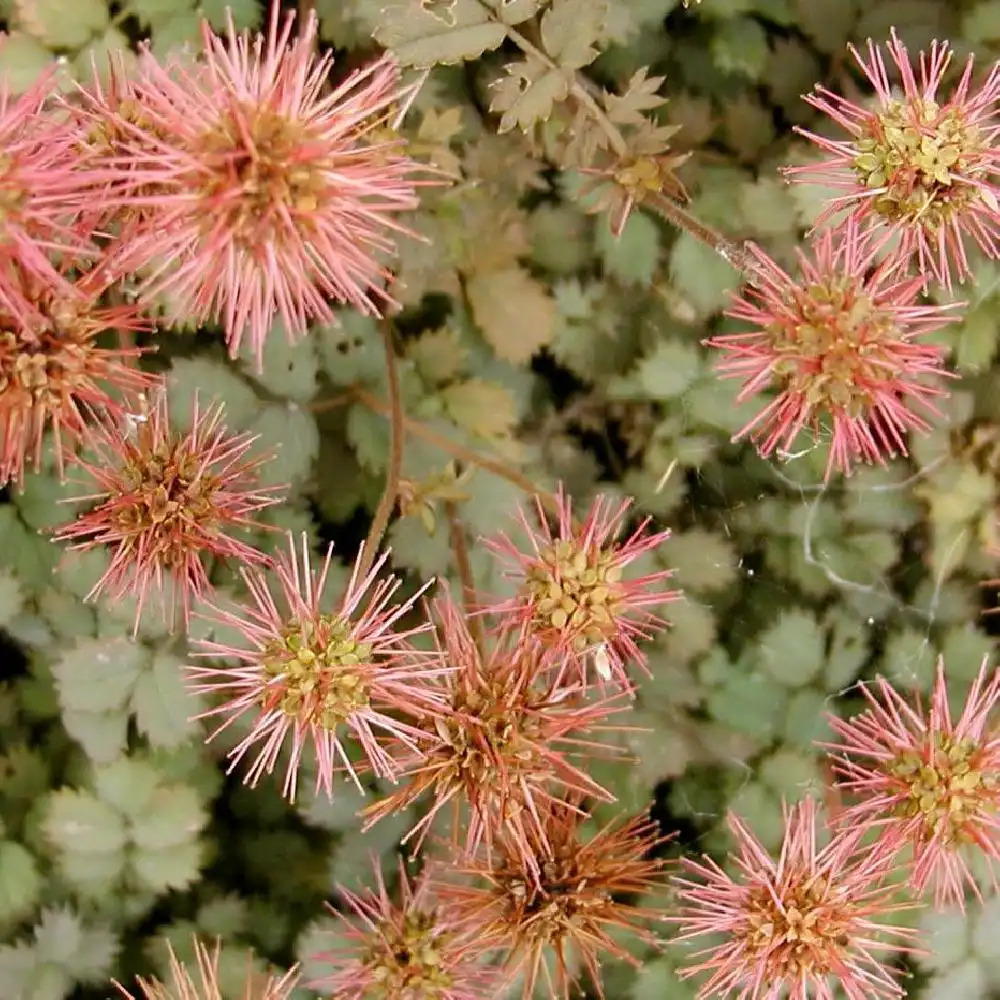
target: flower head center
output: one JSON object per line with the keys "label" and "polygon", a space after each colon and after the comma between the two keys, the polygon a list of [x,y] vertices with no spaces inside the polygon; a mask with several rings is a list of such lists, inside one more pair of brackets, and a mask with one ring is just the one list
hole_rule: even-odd
{"label": "flower head center", "polygon": [[784,316],[768,328],[777,359],[772,368],[774,376],[783,381],[787,391],[801,395],[810,408],[824,407],[855,417],[863,416],[870,408],[871,385],[881,381],[895,369],[887,344],[898,338],[898,330],[890,313],[880,307],[865,290],[861,279],[849,276],[838,276],[821,280],[804,288],[796,288],[786,302],[787,310]]}
{"label": "flower head center", "polygon": [[367,675],[371,667],[373,644],[358,641],[349,622],[338,616],[320,615],[312,622],[291,624],[284,630],[282,638],[270,641],[263,652],[262,665],[269,682],[264,698],[271,709],[276,708],[287,715],[329,731],[369,704],[369,685]]}
{"label": "flower head center", "polygon": [[935,101],[922,99],[892,102],[872,119],[865,134],[855,142],[854,169],[861,183],[867,188],[881,190],[873,202],[874,210],[891,222],[918,223],[929,230],[937,230],[955,214],[966,210],[969,204],[981,197],[980,189],[967,182],[969,178],[985,171],[980,164],[984,145],[979,129],[966,121],[960,109],[951,108],[943,112]]}
{"label": "flower head center", "polygon": [[[326,187],[322,166],[309,151],[308,137],[301,126],[287,117],[265,108],[245,107],[236,114],[223,118],[201,140],[211,166],[207,182],[202,182],[202,189],[218,211],[222,212],[233,235],[253,247],[262,239],[267,239],[291,218],[301,221],[300,217],[316,211]],[[217,220],[206,223],[217,226]]]}
{"label": "flower head center", "polygon": [[527,570],[525,588],[531,601],[535,624],[544,629],[551,629],[570,638],[573,648],[578,651],[615,635],[615,620],[622,603],[624,591],[621,585],[622,569],[613,552],[593,546],[583,547],[574,540],[560,540],[540,551],[538,561]]}
{"label": "flower head center", "polygon": [[442,966],[442,947],[445,943],[446,934],[438,929],[434,914],[415,912],[406,915],[401,923],[385,921],[379,926],[377,943],[370,948],[364,958],[364,963],[370,970],[371,982],[365,995],[374,1000],[443,1000],[451,996],[453,978]]}
{"label": "flower head center", "polygon": [[[160,548],[160,555],[165,564],[171,565],[173,557],[184,558],[183,546],[169,544],[170,540],[187,535],[193,524],[205,529],[217,519],[215,496],[219,483],[218,477],[205,474],[199,457],[186,449],[181,441],[150,448],[129,448],[121,475],[127,491],[118,498],[116,515],[117,529],[127,535],[144,535],[153,549]],[[145,426],[140,431],[140,437],[149,440]]]}
{"label": "flower head center", "polygon": [[966,843],[969,820],[981,814],[984,808],[993,804],[993,794],[998,786],[997,778],[979,768],[979,746],[971,739],[957,740],[938,732],[931,753],[926,756],[910,752],[900,754],[889,767],[889,773],[904,785],[907,799],[898,808],[905,817],[922,817],[926,836],[943,837],[946,844]]}
{"label": "flower head center", "polygon": [[828,880],[817,875],[776,893],[765,888],[755,889],[747,907],[747,920],[744,934],[746,947],[751,953],[766,956],[770,978],[793,981],[804,974],[821,977],[835,970],[839,956],[847,945],[851,909],[834,905]]}

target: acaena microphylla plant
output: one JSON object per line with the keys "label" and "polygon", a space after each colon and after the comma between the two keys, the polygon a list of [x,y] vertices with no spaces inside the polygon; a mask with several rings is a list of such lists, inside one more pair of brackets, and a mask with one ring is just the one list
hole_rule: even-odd
{"label": "acaena microphylla plant", "polygon": [[815,181],[846,192],[830,202],[818,221],[821,225],[845,210],[864,230],[883,229],[900,240],[894,254],[950,288],[955,273],[961,281],[971,274],[965,242],[969,237],[988,258],[1000,255],[1000,150],[995,146],[1000,129],[997,104],[1000,93],[1000,64],[995,64],[979,88],[973,86],[974,57],[970,56],[959,81],[946,98],[939,92],[954,54],[947,43],[932,42],[929,53],[920,52],[918,74],[914,70],[907,50],[894,31],[886,48],[902,79],[902,94],[893,87],[882,51],[869,39],[867,60],[851,45],[849,49],[875,90],[875,107],[859,105],[819,85],[805,100],[851,133],[848,140],[831,139],[797,127],[829,156],[820,162],[785,169],[786,176],[796,181]]}
{"label": "acaena microphylla plant", "polygon": [[609,716],[626,708],[617,697],[582,700],[578,682],[564,683],[565,668],[552,667],[547,649],[520,624],[507,625],[484,641],[485,649],[477,644],[462,609],[447,595],[431,606],[441,658],[453,670],[435,683],[443,705],[434,716],[423,721],[415,751],[399,754],[405,762],[405,784],[363,811],[369,824],[401,811],[426,795],[432,800],[427,811],[407,839],[419,833],[418,847],[438,812],[450,806],[454,849],[472,853],[482,844],[489,853],[501,830],[508,850],[517,848],[529,866],[534,863],[538,843],[546,844],[542,819],[545,804],[570,792],[609,802],[614,798],[587,774],[587,756],[611,756],[616,750],[596,740]]}
{"label": "acaena microphylla plant", "polygon": [[222,699],[199,717],[221,719],[210,740],[246,715],[251,731],[229,752],[231,772],[247,757],[251,760],[244,779],[251,786],[273,771],[286,744],[288,753],[282,793],[293,801],[302,757],[311,747],[317,762],[316,790],[332,796],[334,775],[342,767],[361,788],[344,744],[348,738],[357,741],[367,764],[377,776],[395,780],[400,767],[376,736],[392,737],[405,748],[416,750],[421,731],[398,716],[438,716],[444,712],[443,690],[431,683],[448,669],[435,650],[417,650],[410,640],[431,628],[428,622],[404,623],[427,586],[398,604],[393,600],[402,583],[392,575],[381,576],[390,554],[384,551],[363,574],[361,549],[344,593],[331,602],[325,592],[333,551],[331,545],[319,570],[314,567],[306,534],[298,547],[289,533],[287,550],[276,559],[277,598],[264,569],[243,570],[250,600],[232,610],[209,604],[200,617],[240,634],[239,644],[196,639],[196,656],[221,661],[232,659],[237,665],[189,666],[192,690]]}
{"label": "acaena microphylla plant", "polygon": [[340,1000],[493,1000],[496,994],[497,973],[480,962],[481,952],[473,934],[458,931],[448,913],[437,902],[426,873],[412,881],[400,862],[398,890],[390,895],[380,867],[374,866],[375,888],[355,892],[340,886],[339,895],[343,910],[337,914],[335,932],[339,938],[338,948],[310,956],[313,966],[329,966],[330,973],[307,984],[312,988]]}
{"label": "acaena microphylla plant", "polygon": [[312,320],[332,322],[331,300],[372,315],[386,302],[384,262],[394,249],[394,235],[405,231],[396,216],[417,206],[416,172],[427,170],[402,154],[403,140],[374,137],[403,95],[395,62],[385,56],[326,91],[333,57],[315,55],[317,20],[311,14],[299,36],[292,37],[293,18],[274,3],[266,36],[230,30],[222,39],[205,24],[200,62],[162,66],[147,54],[134,87],[144,115],[142,128],[129,120],[132,113],[108,106],[106,128],[118,135],[119,154],[108,162],[120,164],[117,192],[108,190],[106,198],[143,215],[143,226],[130,231],[121,247],[120,268],[141,271],[140,293],[149,300],[164,292],[178,320],[221,321],[231,353],[237,355],[245,336],[261,366],[263,345],[275,317],[280,315],[289,338],[301,337]]}
{"label": "acaena microphylla plant", "polygon": [[926,707],[917,698],[911,706],[885,679],[861,688],[869,707],[849,720],[831,717],[830,723],[840,742],[829,745],[839,786],[856,797],[838,819],[846,826],[862,826],[876,833],[877,847],[892,856],[904,852],[908,859],[909,884],[918,895],[930,889],[936,906],[963,905],[967,888],[978,897],[982,895],[966,859],[971,850],[987,860],[995,886],[1000,853],[1000,732],[993,714],[1000,699],[1000,670],[990,670],[985,658],[956,720],[949,707],[944,661],[939,659],[931,699]]}
{"label": "acaena microphylla plant", "polygon": [[572,669],[566,676],[586,687],[593,669],[600,679],[632,691],[628,668],[630,664],[644,670],[646,660],[637,644],[666,627],[667,622],[652,610],[680,598],[681,592],[663,587],[673,574],[668,568],[630,576],[629,565],[658,548],[670,535],[669,530],[647,531],[651,518],[646,518],[625,537],[621,537],[632,504],[628,499],[617,504],[605,497],[596,497],[582,522],[573,517],[571,500],[561,489],[556,497],[557,513],[552,525],[540,498],[534,498],[534,519],[523,506],[518,512],[518,522],[526,541],[518,544],[506,532],[485,541],[520,587],[512,597],[490,605],[487,610],[499,618],[519,622],[552,654],[550,662],[559,663],[563,657]]}
{"label": "acaena microphylla plant", "polygon": [[145,351],[135,346],[104,346],[100,338],[109,331],[136,332],[151,328],[135,304],[107,305],[101,300],[108,284],[99,268],[77,277],[60,278],[57,283],[31,275],[14,266],[8,277],[19,276],[18,296],[29,308],[12,314],[0,306],[0,483],[22,481],[26,465],[40,466],[47,431],[51,431],[54,456],[61,475],[69,443],[78,444],[86,435],[86,413],[97,412],[123,422],[129,397],[155,387],[158,377],[140,370],[135,362]]}
{"label": "acaena microphylla plant", "polygon": [[750,330],[708,338],[704,344],[723,353],[716,367],[723,377],[743,380],[739,402],[776,390],[734,440],[749,436],[763,458],[791,447],[800,433],[806,430],[816,439],[829,438],[826,477],[836,469],[849,474],[857,463],[885,463],[890,457],[907,453],[907,434],[931,429],[925,415],[938,415],[936,401],[945,395],[945,347],[920,340],[953,320],[959,304],[937,305],[919,300],[925,279],[907,275],[898,259],[877,260],[877,246],[850,220],[841,231],[824,231],[814,239],[809,254],[799,250],[798,275],[792,276],[757,246],[749,247],[754,260],[754,283],[745,286],[726,315],[750,325]]}
{"label": "acaena microphylla plant", "polygon": [[[194,942],[195,964],[193,968],[179,959],[168,943],[169,977],[167,981],[142,977],[137,978],[137,993],[133,993],[119,982],[114,982],[120,996],[129,1000],[223,1000],[228,995],[223,992],[219,970],[221,951],[219,943],[211,950],[196,938]],[[299,977],[294,969],[281,976],[257,973],[248,963],[248,969],[239,1000],[289,1000]]]}
{"label": "acaena microphylla plant", "polygon": [[860,829],[836,833],[825,845],[821,844],[815,801],[808,797],[786,811],[780,856],[774,858],[739,817],[730,814],[729,825],[737,844],[731,873],[710,859],[681,859],[687,874],[673,877],[679,899],[679,912],[669,920],[679,925],[678,941],[716,940],[694,954],[691,964],[681,970],[681,977],[705,976],[698,993],[699,1000],[734,997],[744,1000],[831,1000],[840,995],[852,1000],[894,1000],[904,995],[890,964],[878,954],[910,951],[911,931],[887,923],[887,918],[912,904],[894,902],[894,887],[884,882],[891,868],[885,854],[859,851]]}
{"label": "acaena microphylla plant", "polygon": [[249,454],[257,439],[251,434],[231,434],[225,426],[223,404],[204,409],[194,400],[189,430],[177,431],[172,426],[165,392],[158,391],[144,413],[94,415],[86,432],[94,457],[75,456],[75,462],[96,488],[94,493],[75,498],[92,506],[55,532],[54,538],[82,551],[108,547],[111,554],[109,566],[86,597],[103,596],[116,601],[131,595],[136,597],[135,632],[148,598],[159,595],[168,625],[189,624],[192,605],[212,592],[206,560],[217,558],[250,565],[268,562],[268,557],[237,535],[260,525],[254,515],[279,501],[280,488],[260,486],[257,472],[267,456]]}
{"label": "acaena microphylla plant", "polygon": [[605,825],[588,834],[583,829],[588,817],[577,795],[566,800],[547,802],[539,811],[544,840],[535,844],[536,855],[529,863],[521,846],[500,833],[498,850],[441,870],[432,882],[439,899],[458,926],[474,936],[476,949],[498,952],[504,957],[501,972],[509,982],[523,975],[522,1000],[529,1000],[542,985],[554,1000],[568,1000],[572,989],[585,975],[602,998],[600,961],[614,959],[639,964],[621,940],[627,934],[651,946],[658,941],[649,923],[662,915],[645,909],[636,898],[662,887],[665,860],[653,854],[666,840],[648,815]]}

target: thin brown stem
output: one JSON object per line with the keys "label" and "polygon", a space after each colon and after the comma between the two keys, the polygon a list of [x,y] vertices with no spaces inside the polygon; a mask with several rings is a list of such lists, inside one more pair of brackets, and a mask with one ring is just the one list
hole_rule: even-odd
{"label": "thin brown stem", "polygon": [[455,501],[445,501],[444,508],[448,522],[451,546],[462,589],[463,601],[468,617],[469,629],[477,646],[482,652],[485,637],[481,618],[477,615],[478,601],[469,553],[465,527],[459,515]]}
{"label": "thin brown stem", "polygon": [[402,463],[405,417],[403,411],[392,326],[389,321],[384,320],[379,324],[384,346],[389,400],[388,409],[390,420],[390,443],[385,486],[371,523],[358,572],[358,577],[363,579],[372,565],[396,505],[398,496]]}
{"label": "thin brown stem", "polygon": [[[464,463],[478,467],[510,482],[529,495],[538,496],[548,510],[558,513],[558,504],[554,495],[540,488],[527,477],[499,460],[486,456],[453,441],[416,420],[403,416],[402,425],[406,432],[431,444]],[[356,399],[374,412],[385,415],[390,413],[390,406],[362,387],[356,385],[352,390]]]}

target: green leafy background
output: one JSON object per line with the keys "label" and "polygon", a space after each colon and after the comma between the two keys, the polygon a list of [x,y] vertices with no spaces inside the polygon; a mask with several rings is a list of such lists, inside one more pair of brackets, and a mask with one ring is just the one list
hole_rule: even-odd
{"label": "green leafy background", "polygon": [[[738,278],[726,263],[646,214],[634,213],[619,240],[575,198],[581,176],[552,169],[543,122],[566,94],[568,76],[519,62],[485,7],[514,25],[540,15],[545,46],[563,69],[581,67],[598,85],[620,92],[640,67],[665,78],[663,121],[682,126],[673,144],[692,155],[680,172],[699,217],[788,261],[821,203],[823,192],[785,186],[774,168],[810,155],[791,127],[814,122],[800,95],[819,80],[836,89],[859,84],[843,46],[897,29],[914,50],[937,36],[990,62],[1000,53],[1000,0],[707,0],[685,11],[677,0],[564,0],[558,10],[539,1],[443,0],[457,30],[438,37],[433,3],[397,0],[317,0],[323,42],[351,61],[389,45],[416,70],[436,62],[405,124],[416,151],[470,181],[431,193],[410,223],[427,241],[405,241],[397,264],[405,412],[451,442],[497,458],[548,489],[561,479],[582,504],[597,491],[637,497],[639,509],[676,534],[649,562],[674,567],[688,600],[671,606],[673,628],[648,648],[653,677],[643,684],[633,720],[656,736],[628,741],[637,763],[599,766],[621,809],[652,807],[685,849],[722,853],[729,843],[721,819],[737,808],[772,846],[780,834],[780,801],[823,786],[814,741],[828,735],[823,713],[854,708],[853,682],[881,672],[909,690],[927,690],[935,655],[944,652],[958,698],[995,642],[994,591],[980,582],[998,573],[984,549],[994,538],[1000,477],[1000,399],[995,384],[1000,268],[981,265],[965,319],[942,334],[961,377],[936,431],[913,445],[913,457],[821,487],[825,451],[808,443],[788,460],[765,462],[729,439],[751,413],[714,374],[702,338],[734,327],[721,313]],[[332,803],[305,795],[290,808],[269,781],[253,792],[223,775],[224,741],[208,749],[179,676],[185,645],[148,615],[132,643],[133,608],[82,602],[106,564],[100,553],[68,557],[41,533],[71,515],[64,501],[80,490],[45,470],[1,497],[0,518],[0,995],[6,1000],[93,1000],[109,996],[108,979],[164,967],[164,937],[189,956],[191,931],[224,937],[223,986],[234,997],[248,961],[287,965],[329,946],[333,884],[368,880],[373,851],[390,864],[407,818],[357,834],[358,794],[345,785]],[[374,323],[348,313],[295,347],[273,330],[259,378],[251,359],[226,360],[218,330],[161,334],[158,361],[169,374],[172,410],[183,418],[194,390],[226,401],[229,424],[277,451],[266,478],[293,484],[289,503],[266,514],[270,523],[336,543],[341,562],[352,558],[380,494],[389,449],[386,417],[343,395],[354,384],[384,399],[381,349]],[[93,59],[147,37],[158,54],[197,40],[200,16],[223,28],[225,0],[0,0],[9,35],[0,48],[0,69],[17,90],[55,59],[65,80],[89,74]],[[912,917],[925,929],[928,954],[911,961],[910,996],[968,1000],[1000,994],[1000,901],[957,914]],[[395,564],[413,588],[426,576],[453,574],[439,506],[401,518],[389,530]],[[696,988],[673,974],[683,951],[670,943],[641,970],[605,963],[607,995],[614,1000],[689,1000]],[[459,479],[461,515],[473,534],[490,533],[510,516],[521,495],[505,480],[478,470]],[[445,451],[411,436],[403,472],[415,484],[450,475]],[[497,571],[476,547],[473,567],[484,590],[503,592]],[[257,0],[232,4],[237,27],[263,22]],[[215,582],[235,595],[237,579],[220,568]]]}

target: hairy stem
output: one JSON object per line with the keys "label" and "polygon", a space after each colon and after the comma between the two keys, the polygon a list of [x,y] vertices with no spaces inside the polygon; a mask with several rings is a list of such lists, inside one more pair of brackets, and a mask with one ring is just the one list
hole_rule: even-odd
{"label": "hairy stem", "polygon": [[371,523],[365,543],[358,574],[359,578],[364,578],[371,566],[388,525],[398,497],[402,461],[405,418],[403,411],[392,327],[388,320],[383,320],[379,324],[384,346],[389,397],[388,409],[390,418],[390,444],[385,486]]}
{"label": "hairy stem", "polygon": [[480,651],[484,648],[484,634],[482,620],[476,614],[478,607],[477,596],[469,553],[465,527],[459,515],[455,501],[445,501],[444,508],[449,526],[449,533],[452,551],[462,587],[463,601],[467,614],[470,631]]}
{"label": "hairy stem", "polygon": [[[401,425],[406,432],[429,443],[462,462],[485,470],[513,484],[529,495],[539,497],[546,508],[553,512],[558,512],[558,504],[554,495],[540,488],[527,477],[499,460],[486,456],[453,441],[416,420],[403,416]],[[352,390],[353,397],[374,412],[384,415],[391,412],[390,406],[362,387],[356,386]],[[313,407],[313,413],[320,407],[327,409],[334,408],[321,403]],[[338,406],[341,397],[337,397]]]}

